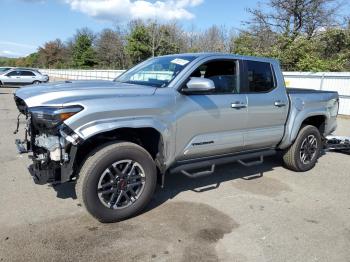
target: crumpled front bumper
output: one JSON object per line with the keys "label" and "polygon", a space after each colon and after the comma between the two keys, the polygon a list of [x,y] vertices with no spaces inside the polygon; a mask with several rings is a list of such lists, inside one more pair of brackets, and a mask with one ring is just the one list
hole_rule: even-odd
{"label": "crumpled front bumper", "polygon": [[[71,180],[73,175],[74,170],[73,168],[76,155],[77,151],[77,146],[72,145],[69,149],[68,154],[66,161],[53,161],[48,157],[44,158],[36,156],[33,153],[27,156],[34,162],[28,166],[28,170],[33,179],[34,183],[41,185],[49,183],[53,183],[57,184],[67,182]],[[28,153],[27,151],[23,153]]]}
{"label": "crumpled front bumper", "polygon": [[57,169],[47,166],[46,167],[42,165],[38,162],[34,162],[34,163],[28,166],[28,170],[30,173],[30,174],[32,177],[35,184],[43,185],[48,183],[52,183],[56,181],[57,181],[57,177],[59,174],[57,171]]}

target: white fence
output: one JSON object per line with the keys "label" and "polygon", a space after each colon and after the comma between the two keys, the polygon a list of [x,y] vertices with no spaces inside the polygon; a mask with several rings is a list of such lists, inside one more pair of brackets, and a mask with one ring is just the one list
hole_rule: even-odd
{"label": "white fence", "polygon": [[[340,98],[340,104],[339,113],[345,115],[350,115],[350,72],[342,72],[338,73],[328,72],[315,73],[305,72],[284,72],[285,82],[288,87],[335,91],[339,92]],[[61,69],[42,69],[41,72],[49,75],[52,80],[58,80],[62,79],[67,80],[112,80],[125,71],[121,70],[83,70]]]}
{"label": "white fence", "polygon": [[340,103],[339,114],[346,115],[350,115],[350,72],[323,72],[319,73],[299,72],[284,72],[285,81],[287,86],[290,87],[310,89],[330,91],[338,91],[340,99]]}
{"label": "white fence", "polygon": [[63,69],[39,69],[41,73],[49,75],[50,78],[54,80],[58,79],[69,80],[112,80],[114,79],[122,73],[125,71],[123,70],[85,70]]}

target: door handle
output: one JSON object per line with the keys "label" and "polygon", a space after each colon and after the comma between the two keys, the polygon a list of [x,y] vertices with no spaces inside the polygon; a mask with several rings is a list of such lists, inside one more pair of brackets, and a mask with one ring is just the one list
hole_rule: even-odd
{"label": "door handle", "polygon": [[236,102],[231,104],[231,107],[235,109],[240,109],[248,107],[247,106],[247,104],[242,103],[238,101],[236,101]]}
{"label": "door handle", "polygon": [[286,106],[286,103],[282,101],[279,100],[274,102],[274,106],[278,107],[282,107]]}

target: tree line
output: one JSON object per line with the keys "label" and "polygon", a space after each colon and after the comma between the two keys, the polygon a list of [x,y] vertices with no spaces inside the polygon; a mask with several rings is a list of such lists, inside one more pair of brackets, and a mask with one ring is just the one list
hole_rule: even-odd
{"label": "tree line", "polygon": [[256,8],[247,10],[250,15],[250,19],[244,22],[243,30],[214,25],[204,30],[199,30],[193,25],[190,30],[184,30],[180,24],[176,22],[160,23],[153,20],[144,21],[138,20],[132,21],[125,27],[117,27],[113,29],[105,29],[96,34],[87,28],[79,29],[71,39],[65,42],[59,39],[47,42],[34,53],[22,58],[0,58],[0,65],[47,68],[76,68],[125,69],[150,57],[175,53],[196,52],[223,52],[247,55],[273,57],[279,59],[284,70],[295,71],[350,71],[350,19],[341,14],[342,4],[335,0],[269,0],[266,5],[258,4]]}

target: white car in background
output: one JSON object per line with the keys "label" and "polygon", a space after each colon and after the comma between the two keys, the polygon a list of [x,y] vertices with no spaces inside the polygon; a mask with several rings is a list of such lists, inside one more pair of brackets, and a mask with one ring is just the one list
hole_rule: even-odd
{"label": "white car in background", "polygon": [[46,75],[41,74],[38,70],[22,68],[13,68],[0,75],[0,85],[6,85],[10,86],[19,85],[23,85],[36,84],[45,83],[49,81],[49,77]]}

